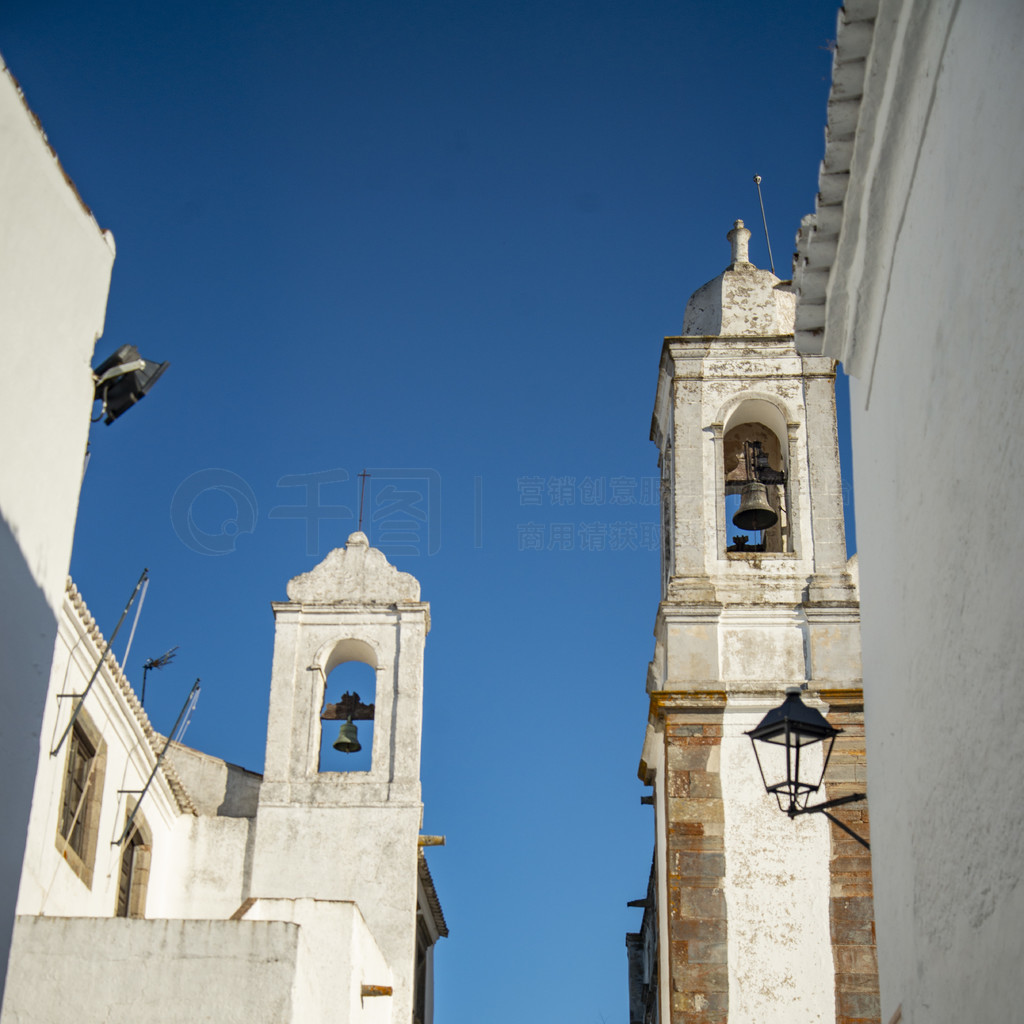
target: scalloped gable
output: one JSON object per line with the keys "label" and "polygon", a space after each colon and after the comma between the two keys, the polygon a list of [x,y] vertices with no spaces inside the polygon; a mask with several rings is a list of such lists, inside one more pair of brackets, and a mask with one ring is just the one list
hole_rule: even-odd
{"label": "scalloped gable", "polygon": [[360,531],[349,535],[346,547],[333,549],[315,568],[290,580],[286,588],[289,601],[307,604],[324,604],[347,603],[393,604],[403,602],[420,602],[420,585],[411,574],[400,571],[390,564],[380,550],[370,547],[367,536]]}
{"label": "scalloped gable", "polygon": [[684,312],[683,336],[774,337],[793,333],[796,301],[791,282],[780,281],[771,271],[757,268],[749,260],[748,245],[751,233],[740,219],[726,235],[731,244],[732,261],[725,271],[690,295]]}

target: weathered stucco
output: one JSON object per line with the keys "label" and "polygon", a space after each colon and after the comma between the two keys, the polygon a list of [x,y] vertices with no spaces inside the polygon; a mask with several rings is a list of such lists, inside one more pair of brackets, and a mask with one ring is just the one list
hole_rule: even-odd
{"label": "weathered stucco", "polygon": [[119,1020],[152,1020],[167,1024],[195,1024],[198,1020],[234,1024],[298,1024],[294,992],[299,953],[300,928],[280,921],[252,922],[19,917],[16,930],[4,1017],[13,1024],[51,1024],[73,1018],[86,1024],[108,1024],[114,1006]]}
{"label": "weathered stucco", "polygon": [[684,316],[682,334],[687,335],[758,336],[792,334],[796,300],[788,282],[783,282],[769,271],[757,268],[747,260],[750,232],[739,219],[728,235],[733,247],[733,261],[724,272],[697,290],[688,301]]}
{"label": "weathered stucco", "polygon": [[[777,802],[765,792],[746,732],[755,727],[777,700],[730,698],[723,722],[721,766],[726,864],[723,886],[729,915],[730,1024],[793,1024],[833,1024],[836,1020],[834,989],[835,968],[829,939],[830,839],[826,820],[817,814],[793,821],[780,812]],[[813,748],[819,773],[821,761],[820,748]]]}
{"label": "weathered stucco", "polygon": [[349,536],[346,546],[332,550],[325,559],[311,571],[293,578],[287,586],[289,601],[307,604],[328,604],[341,602],[357,604],[376,603],[388,604],[401,601],[419,602],[420,592],[419,584],[412,575],[400,571],[388,563],[382,551],[369,547],[367,536],[359,531]]}

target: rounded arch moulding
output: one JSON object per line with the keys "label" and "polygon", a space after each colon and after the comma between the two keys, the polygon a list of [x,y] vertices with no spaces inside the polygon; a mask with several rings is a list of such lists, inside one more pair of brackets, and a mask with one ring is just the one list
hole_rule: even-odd
{"label": "rounded arch moulding", "polygon": [[313,658],[312,667],[319,669],[325,678],[338,666],[350,662],[362,663],[377,671],[384,667],[381,647],[377,641],[370,637],[353,636],[351,632],[346,632],[334,637],[320,645]]}
{"label": "rounded arch moulding", "polygon": [[783,399],[776,395],[759,391],[745,391],[728,399],[718,410],[712,427],[723,435],[734,428],[747,423],[761,423],[775,433],[781,444],[785,443],[792,429],[800,425],[799,421]]}

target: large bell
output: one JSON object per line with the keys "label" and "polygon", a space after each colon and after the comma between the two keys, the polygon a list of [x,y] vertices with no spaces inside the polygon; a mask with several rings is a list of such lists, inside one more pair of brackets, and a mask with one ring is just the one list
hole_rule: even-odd
{"label": "large bell", "polygon": [[357,727],[353,722],[351,716],[340,727],[338,738],[333,744],[333,748],[339,752],[348,753],[353,753],[361,750],[361,746],[358,739],[358,732]]}
{"label": "large bell", "polygon": [[778,515],[768,502],[766,485],[752,480],[744,485],[741,495],[741,505],[733,517],[733,524],[738,528],[749,531],[762,531],[770,528],[778,522]]}

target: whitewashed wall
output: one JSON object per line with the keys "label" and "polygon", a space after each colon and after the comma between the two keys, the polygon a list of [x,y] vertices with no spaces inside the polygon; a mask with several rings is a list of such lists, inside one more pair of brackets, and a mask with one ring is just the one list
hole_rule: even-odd
{"label": "whitewashed wall", "polygon": [[[1018,423],[1024,390],[1024,287],[1022,281],[1024,182],[1024,9],[1018,0],[880,0],[875,21],[836,259],[831,269],[824,347],[857,372],[851,390],[873,861],[883,1023],[902,1006],[902,1024],[1003,1023],[1020,1019],[1024,1000],[1024,710],[1024,630],[1020,516],[1024,501],[1024,454]],[[862,50],[869,21],[840,30],[837,75],[847,46]],[[844,116],[841,103],[832,110],[834,136]]]}
{"label": "whitewashed wall", "polygon": [[[91,885],[87,885],[63,858],[58,835],[63,781],[68,755],[68,741],[52,754],[70,719],[73,701],[59,694],[83,693],[102,650],[102,640],[80,598],[73,591],[68,594],[63,608],[41,735],[33,759],[36,782],[17,909],[19,915],[107,917],[115,914],[122,847],[115,845],[124,829],[128,813],[127,796],[119,790],[141,790],[150,776],[160,745],[112,659],[105,662],[82,707],[106,743],[106,761],[101,788],[91,798],[100,801],[100,812]],[[139,809],[152,835],[153,857],[150,876],[150,898],[156,906],[167,900],[161,893],[178,889],[183,839],[187,837],[189,823],[162,772],[154,780]]]}
{"label": "whitewashed wall", "polygon": [[72,1018],[90,1024],[145,1019],[171,1024],[217,1021],[221,1024],[302,1024],[309,1021],[339,1020],[352,1024],[390,1024],[394,997],[387,995],[363,996],[363,985],[390,988],[391,974],[356,906],[348,902],[297,901],[257,901],[245,920],[150,920],[70,918],[20,918],[12,952],[12,970],[4,1012],[4,1024],[48,1024]]}
{"label": "whitewashed wall", "polygon": [[0,720],[0,775],[4,780],[5,825],[0,836],[0,965],[6,963],[25,842],[44,699],[57,626],[56,620],[69,564],[88,431],[92,392],[90,364],[96,339],[102,332],[114,250],[112,236],[100,230],[63,171],[4,63],[0,58],[0,345],[4,354],[4,370],[0,378],[0,427],[4,456],[0,487],[0,639],[5,654],[0,672],[5,710]]}
{"label": "whitewashed wall", "polygon": [[[114,844],[124,830],[129,807],[125,791],[143,789],[165,741],[156,734],[112,657],[105,661],[82,706],[90,731],[102,737],[104,770],[91,795],[100,808],[91,879],[85,879],[66,861],[59,828],[68,744],[51,754],[69,721],[74,700],[59,695],[83,693],[105,643],[79,594],[70,586],[61,610],[59,632],[37,759],[36,783],[2,1018],[4,1024],[63,1020],[74,1001],[76,1017],[86,1021],[128,1020],[144,1014],[158,1020],[292,1021],[343,1020],[351,1024],[388,1024],[405,1016],[412,963],[389,964],[354,899],[315,899],[318,889],[350,888],[368,899],[365,889],[340,869],[352,863],[388,877],[374,892],[380,903],[402,904],[402,888],[418,886],[415,867],[403,879],[394,874],[394,838],[382,824],[381,808],[351,807],[339,833],[331,808],[304,807],[296,838],[275,868],[287,875],[289,865],[309,866],[311,850],[316,852],[318,869],[303,874],[310,897],[254,899],[250,895],[260,777],[175,743],[140,806],[152,852],[144,920],[115,918],[122,847]],[[401,809],[414,858],[419,809]],[[391,993],[363,997],[364,984]],[[410,938],[415,925],[415,906],[406,914]]]}
{"label": "whitewashed wall", "polygon": [[[818,814],[794,820],[781,813],[776,799],[765,792],[747,731],[755,727],[777,700],[730,695],[718,754],[724,812],[725,872],[724,885],[728,914],[729,1024],[836,1024],[835,967],[831,942],[829,909],[831,843],[826,820]],[[821,771],[820,752],[815,746],[806,756],[818,755],[817,771]]]}
{"label": "whitewashed wall", "polygon": [[19,918],[12,953],[12,966],[4,1012],[5,1024],[46,1024],[73,1019],[88,1024],[106,1024],[110,1021],[149,1020],[169,1024],[190,1024],[213,1021],[224,1024],[295,1024],[304,1019],[295,1010],[302,1004],[296,983],[302,931],[296,924],[278,921],[205,921],[66,918]]}

